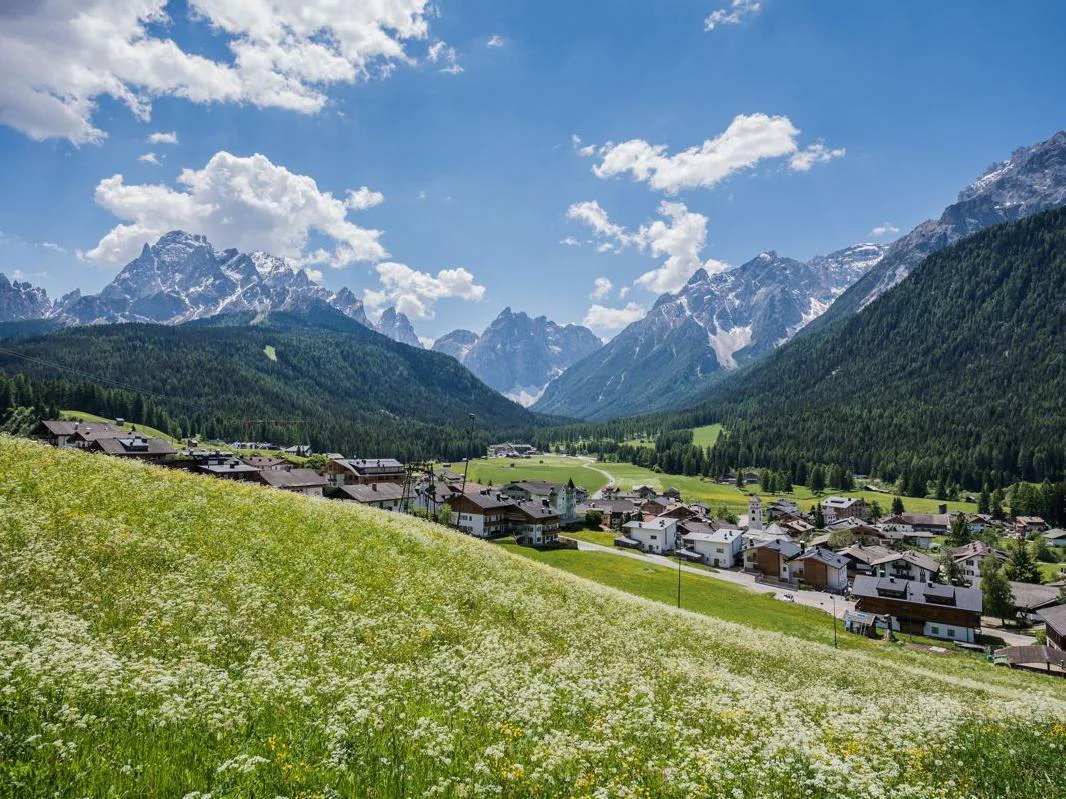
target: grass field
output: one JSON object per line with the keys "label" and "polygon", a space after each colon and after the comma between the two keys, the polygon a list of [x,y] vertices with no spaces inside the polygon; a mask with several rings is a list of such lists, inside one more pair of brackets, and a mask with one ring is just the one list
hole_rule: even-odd
{"label": "grass field", "polygon": [[709,447],[714,445],[722,431],[722,427],[720,423],[693,428],[693,444],[702,447]]}
{"label": "grass field", "polygon": [[[6,797],[407,797],[815,797],[1063,797],[1066,793],[1066,684],[1006,670],[981,672],[963,659],[895,656],[853,648],[839,651],[815,641],[672,608],[611,589],[426,522],[340,503],[42,446],[0,435],[0,794]],[[752,617],[796,610],[753,605]],[[717,593],[706,604],[738,605],[736,598]],[[769,626],[802,625],[782,616]]]}
{"label": "grass field", "polygon": [[[538,479],[564,483],[571,476],[576,484],[594,492],[607,484],[607,478],[584,465],[588,459],[555,455],[545,455],[527,459],[476,459],[471,461],[469,479],[481,483],[491,482],[497,486],[517,479]],[[627,463],[608,463],[589,464],[611,474],[620,488],[627,491],[635,485],[646,484],[662,489],[676,486],[686,501],[703,501],[715,511],[722,505],[726,505],[732,513],[747,513],[749,496],[734,485],[720,485],[712,480],[659,473]],[[749,492],[759,493],[765,502],[779,496],[790,496],[805,510],[819,499],[803,486],[795,486],[792,495],[762,494],[754,484],[748,487]],[[905,508],[913,512],[935,512],[940,502],[934,499],[903,497]],[[847,495],[864,498],[867,502],[878,501],[887,514],[893,496],[865,490],[852,490]],[[949,509],[975,512],[977,506],[973,503],[947,502]],[[452,464],[452,470],[461,470],[461,464]]]}

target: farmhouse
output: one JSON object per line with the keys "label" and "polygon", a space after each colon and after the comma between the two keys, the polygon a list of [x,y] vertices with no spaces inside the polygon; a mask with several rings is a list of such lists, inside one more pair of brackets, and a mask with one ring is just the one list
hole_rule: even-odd
{"label": "farmhouse", "polygon": [[978,585],[981,577],[981,564],[985,558],[991,556],[1001,563],[1005,563],[1007,559],[1007,554],[1000,550],[993,549],[981,541],[975,541],[962,547],[950,550],[953,561],[960,566],[967,582],[971,585]]}
{"label": "farmhouse", "polygon": [[1034,516],[1017,516],[1014,522],[1014,532],[1022,537],[1026,537],[1031,534],[1039,532],[1045,529],[1047,525],[1045,521],[1042,517]]}
{"label": "farmhouse", "polygon": [[888,557],[894,554],[892,550],[878,545],[866,545],[856,544],[840,550],[839,554],[848,560],[848,577],[852,580],[861,575],[871,576],[875,574],[874,562]]}
{"label": "farmhouse", "polygon": [[123,436],[119,437],[95,437],[87,442],[86,447],[91,451],[102,452],[108,455],[160,463],[171,459],[177,452],[169,443],[161,439],[147,437],[134,433],[123,432]]}
{"label": "farmhouse", "polygon": [[916,529],[909,524],[884,522],[880,525],[879,540],[883,543],[889,545],[900,545],[917,547],[925,549],[932,546],[934,534],[930,532]]}
{"label": "farmhouse", "polygon": [[1047,642],[1049,646],[1066,652],[1066,605],[1058,605],[1041,611],[1039,615],[1046,623]]}
{"label": "farmhouse", "polygon": [[98,435],[104,436],[108,435],[115,436],[125,435],[128,431],[107,423],[88,423],[76,421],[50,420],[41,420],[29,433],[29,437],[57,447],[67,447],[85,443],[86,439],[80,436],[76,441],[70,440],[78,433],[87,430],[95,430]]}
{"label": "farmhouse", "polygon": [[847,559],[827,549],[816,547],[804,551],[787,561],[784,576],[791,580],[801,581],[818,590],[837,592],[843,591],[848,584],[847,569],[848,563]]}
{"label": "farmhouse", "polygon": [[946,534],[950,528],[953,515],[948,513],[946,505],[940,505],[940,512],[934,514],[924,513],[905,513],[893,515],[882,520],[882,526],[897,526],[908,527],[916,531],[934,534]]}
{"label": "farmhouse", "polygon": [[1049,546],[1066,548],[1066,530],[1059,528],[1054,528],[1042,532],[1041,535],[1046,541]]}
{"label": "farmhouse", "polygon": [[480,538],[488,538],[506,535],[508,531],[508,522],[507,513],[514,506],[514,502],[503,495],[485,489],[479,492],[469,491],[464,494],[454,494],[446,501],[455,514],[455,524],[463,531]]}
{"label": "farmhouse", "polygon": [[[702,562],[715,567],[730,568],[736,565],[741,551],[742,531],[738,529],[731,529],[725,528],[717,530],[705,530],[685,532],[682,536],[682,541],[687,548],[699,555]],[[700,525],[701,529],[706,526]]]}
{"label": "farmhouse", "polygon": [[640,511],[633,501],[622,499],[596,499],[584,504],[578,507],[578,512],[582,514],[587,511],[599,511],[611,529],[621,529],[624,523],[641,516]]}
{"label": "farmhouse", "polygon": [[293,469],[293,463],[285,459],[271,456],[256,455],[258,456],[245,456],[240,459],[246,465],[262,470],[280,470],[285,471]]}
{"label": "farmhouse", "polygon": [[338,487],[348,484],[365,484],[391,482],[403,484],[407,478],[403,464],[396,459],[334,459],[329,461],[322,471],[331,486]]}
{"label": "farmhouse", "polygon": [[571,524],[577,519],[576,488],[571,478],[565,486],[547,481],[535,480],[525,480],[509,483],[503,487],[502,494],[518,502],[539,501],[548,502],[563,524]]}
{"label": "farmhouse", "polygon": [[676,519],[657,517],[646,520],[635,520],[627,522],[623,525],[623,541],[636,546],[644,552],[661,553],[673,551],[677,546],[677,529],[678,523]]}
{"label": "farmhouse", "polygon": [[788,579],[787,561],[802,553],[802,547],[790,540],[777,539],[754,545],[743,549],[744,569],[758,572],[766,576],[778,579]]}
{"label": "farmhouse", "polygon": [[899,632],[973,643],[979,635],[983,602],[980,589],[964,588],[928,582],[924,583],[887,577],[860,576],[855,579],[852,589],[858,611],[873,614],[884,614],[891,617],[892,629]]}
{"label": "farmhouse", "polygon": [[923,582],[934,581],[939,573],[940,565],[936,560],[922,553],[914,551],[906,551],[899,553],[892,553],[872,562],[876,575],[880,577],[893,577],[897,579],[912,580]]}
{"label": "farmhouse", "polygon": [[821,506],[825,520],[828,524],[840,518],[851,517],[864,518],[867,512],[865,501],[861,498],[830,496],[821,502]]}
{"label": "farmhouse", "polygon": [[513,532],[517,543],[537,546],[557,542],[560,523],[559,515],[547,500],[531,500],[514,503],[507,511],[506,515],[509,531]]}
{"label": "farmhouse", "polygon": [[1059,592],[1057,588],[1043,585],[1010,581],[1009,583],[1014,600],[1014,608],[1016,613],[1028,620],[1036,619],[1039,611],[1053,607],[1059,603],[1058,596]]}
{"label": "farmhouse", "polygon": [[365,505],[391,511],[398,511],[403,510],[404,486],[396,483],[388,482],[361,484],[348,484],[340,487],[334,496],[338,499],[352,501]]}
{"label": "farmhouse", "polygon": [[322,497],[327,483],[326,478],[311,469],[293,469],[288,471],[276,470],[265,470],[258,473],[259,481],[267,485],[279,489],[312,496]]}

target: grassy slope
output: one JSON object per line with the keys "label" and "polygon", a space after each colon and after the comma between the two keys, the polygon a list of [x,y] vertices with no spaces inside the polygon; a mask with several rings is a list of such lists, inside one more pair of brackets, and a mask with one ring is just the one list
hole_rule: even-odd
{"label": "grassy slope", "polygon": [[607,589],[423,522],[356,507],[44,447],[0,436],[0,708],[0,793],[12,796],[175,796],[210,791],[213,797],[350,795],[657,796],[868,796],[876,786],[882,795],[1066,796],[1066,686],[1024,675],[993,671],[984,683],[861,652],[835,652],[823,645],[683,612]]}
{"label": "grassy slope", "polygon": [[704,447],[709,447],[714,445],[722,431],[722,424],[711,424],[693,429],[693,445]]}

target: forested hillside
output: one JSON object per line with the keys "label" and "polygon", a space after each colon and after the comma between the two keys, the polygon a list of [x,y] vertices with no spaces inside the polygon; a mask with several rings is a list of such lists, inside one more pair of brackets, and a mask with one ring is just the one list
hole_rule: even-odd
{"label": "forested hillside", "polygon": [[975,490],[984,484],[1064,478],[1066,469],[1066,210],[1060,209],[991,228],[927,258],[905,281],[856,315],[789,343],[764,361],[711,390],[698,410],[674,420],[675,425],[721,420],[731,433],[719,440],[712,457],[716,468],[753,464],[784,468],[801,460],[843,464],[860,473],[871,473],[915,487],[941,478]]}
{"label": "forested hillside", "polygon": [[[0,353],[0,372],[26,375],[26,380],[0,382],[0,406],[36,405],[40,407],[71,408],[131,419],[177,434],[311,443],[316,449],[373,455],[378,453],[411,458],[466,455],[471,448],[467,432],[469,412],[477,414],[473,448],[481,451],[492,434],[531,435],[535,416],[486,387],[451,357],[402,345],[372,331],[332,309],[316,307],[303,314],[273,313],[259,319],[249,312],[173,327],[148,324],[127,324],[74,328],[31,339],[5,342]],[[299,420],[298,424],[254,423],[243,420]]]}

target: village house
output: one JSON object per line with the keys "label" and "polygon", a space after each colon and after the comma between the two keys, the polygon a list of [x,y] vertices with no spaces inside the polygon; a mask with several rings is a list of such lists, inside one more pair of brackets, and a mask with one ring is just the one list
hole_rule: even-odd
{"label": "village house", "polygon": [[539,546],[556,542],[560,525],[560,516],[548,500],[528,500],[514,503],[506,512],[509,531],[513,533],[517,543],[526,545]]}
{"label": "village house", "polygon": [[927,531],[917,530],[908,524],[900,523],[882,523],[879,527],[879,539],[881,543],[890,546],[906,546],[926,549],[931,547],[934,539],[934,534]]}
{"label": "village house", "polygon": [[531,480],[515,481],[504,486],[501,493],[518,502],[547,501],[559,518],[560,524],[571,524],[577,520],[577,489],[570,478],[565,486],[547,481]]}
{"label": "village house", "polygon": [[1022,538],[1026,538],[1033,534],[1043,531],[1047,526],[1045,521],[1042,517],[1034,516],[1017,516],[1014,521],[1014,532]]}
{"label": "village house", "polygon": [[898,579],[913,580],[921,582],[936,581],[941,565],[934,559],[922,553],[908,550],[904,552],[894,552],[875,561],[871,564],[874,568],[876,575],[880,577],[893,577]]}
{"label": "village house", "polygon": [[1039,612],[1059,604],[1059,588],[1045,585],[1009,581],[1013,599],[1013,606],[1016,614],[1021,618],[1028,621],[1039,620]]}
{"label": "village house", "polygon": [[793,539],[786,530],[773,523],[770,527],[763,531],[747,530],[743,531],[742,546],[742,551],[769,542],[781,540],[788,541],[792,541]]}
{"label": "village house", "polygon": [[[723,528],[716,530],[704,529],[682,533],[682,541],[687,548],[700,556],[700,560],[707,565],[722,568],[731,568],[737,565],[740,556],[743,532],[738,529]],[[700,524],[701,528],[707,527]]]}
{"label": "village house", "polygon": [[357,502],[357,503],[390,511],[403,511],[403,503],[405,496],[404,486],[396,483],[388,482],[381,483],[361,484],[347,484],[339,488],[334,496],[337,499]]}
{"label": "village house", "polygon": [[642,512],[650,515],[657,516],[663,513],[673,506],[673,501],[664,497],[659,496],[655,496],[644,501],[640,506]]}
{"label": "village house", "polygon": [[1048,646],[1066,652],[1066,605],[1058,605],[1040,611],[1039,616],[1046,622],[1046,634]]}
{"label": "village house", "polygon": [[885,558],[894,554],[893,550],[879,545],[871,545],[855,544],[840,550],[839,554],[848,560],[848,578],[853,581],[857,576],[866,576],[875,575],[874,562]]}
{"label": "village house", "polygon": [[633,520],[623,524],[623,534],[621,538],[616,540],[616,544],[629,545],[644,551],[659,554],[672,551],[677,548],[678,520],[669,518],[654,517],[644,520]]}
{"label": "village house", "polygon": [[406,472],[403,464],[394,459],[386,458],[382,459],[331,459],[322,470],[331,487],[339,487],[349,484],[364,484],[391,482],[403,484],[406,480]]}
{"label": "village house", "polygon": [[51,420],[42,420],[29,432],[29,437],[59,448],[71,447],[85,444],[87,439],[80,435],[75,441],[70,440],[80,431],[96,431],[97,435],[115,437],[127,434],[126,430],[108,423],[89,423],[77,421]]}
{"label": "village house", "polygon": [[181,454],[189,459],[188,463],[192,471],[218,478],[240,481],[257,481],[261,469],[248,464],[228,453],[217,451],[209,452],[191,451]]}
{"label": "village house", "polygon": [[268,486],[282,490],[318,497],[322,497],[327,483],[326,478],[311,469],[298,469],[285,471],[279,470],[273,470],[259,471],[258,476],[259,481]]}
{"label": "village house", "polygon": [[805,550],[788,560],[784,565],[783,577],[788,580],[803,582],[815,589],[833,592],[841,592],[846,589],[848,582],[847,572],[848,560],[826,548],[816,547]]}
{"label": "village house", "polygon": [[455,515],[453,521],[460,530],[479,538],[492,538],[508,534],[508,522],[507,513],[515,504],[512,500],[496,492],[485,489],[481,491],[468,491],[464,493],[452,495],[446,502]]}
{"label": "village house", "polygon": [[245,456],[239,459],[246,465],[262,470],[279,470],[286,471],[290,470],[294,467],[293,463],[285,459],[273,456],[255,455],[257,456]]}
{"label": "village house", "polygon": [[1048,546],[1066,548],[1066,530],[1059,528],[1055,528],[1044,531],[1040,535],[1047,541]]}
{"label": "village house", "polygon": [[[815,529],[814,525],[802,518],[795,517],[787,519],[779,515],[776,526],[784,532],[794,538],[798,538],[808,534]],[[768,529],[772,529],[775,525],[771,525]]]}
{"label": "village house", "polygon": [[897,526],[935,535],[944,535],[950,530],[953,514],[948,514],[946,505],[940,504],[938,513],[906,513],[892,515],[882,520],[882,527]]}
{"label": "village house", "polygon": [[865,518],[867,511],[865,500],[858,498],[835,496],[829,496],[821,502],[823,515],[827,524],[841,518],[850,517]]}
{"label": "village house", "polygon": [[778,539],[753,545],[742,550],[744,570],[760,573],[765,576],[777,579],[788,580],[788,573],[787,562],[801,553],[803,547],[789,540]]}
{"label": "village house", "polygon": [[631,500],[619,499],[595,499],[588,502],[578,507],[578,511],[581,516],[587,511],[599,511],[610,529],[620,530],[624,523],[641,516],[640,508]]}
{"label": "village house", "polygon": [[961,568],[965,581],[968,585],[979,586],[980,582],[982,561],[989,556],[993,557],[1001,563],[1005,563],[1007,559],[1007,554],[1001,550],[991,548],[988,544],[981,541],[975,541],[962,547],[949,550],[953,561]]}
{"label": "village house", "polygon": [[531,445],[527,444],[507,443],[489,445],[487,449],[487,456],[491,458],[529,458],[534,455],[539,454],[537,449]]}
{"label": "village house", "polygon": [[110,456],[128,458],[149,462],[162,463],[171,459],[178,453],[168,442],[157,438],[150,438],[139,434],[126,432],[120,437],[97,437],[86,443],[86,448],[91,451],[102,452]]}
{"label": "village house", "polygon": [[936,583],[901,580],[891,577],[860,576],[856,578],[852,587],[852,596],[856,598],[856,610],[863,613],[884,614],[890,617],[893,631],[971,643],[975,643],[980,630],[983,601],[980,589],[958,587]]}
{"label": "village house", "polygon": [[773,521],[784,515],[798,517],[802,515],[799,506],[795,501],[787,499],[777,499],[767,505],[767,513],[769,520]]}

